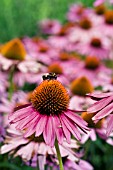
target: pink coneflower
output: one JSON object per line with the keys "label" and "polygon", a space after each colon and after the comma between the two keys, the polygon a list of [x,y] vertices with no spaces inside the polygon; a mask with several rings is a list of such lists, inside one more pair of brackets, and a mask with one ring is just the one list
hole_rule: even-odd
{"label": "pink coneflower", "polygon": [[[111,69],[106,67],[104,64],[105,63],[100,62],[100,60],[95,56],[87,56],[84,61],[78,61],[78,63],[76,63],[76,67],[77,65],[76,69],[74,65],[73,67],[74,69],[71,76],[73,75],[73,79],[72,80],[74,80],[76,78],[84,76],[88,78],[92,83],[94,87],[96,87],[102,83],[100,75],[104,73],[105,76],[109,75],[113,72],[112,71]],[[72,67],[71,68],[72,70]]]}
{"label": "pink coneflower", "polygon": [[5,113],[9,114],[9,113],[13,112],[15,107],[23,103],[26,103],[28,98],[28,96],[25,92],[21,91],[16,91],[18,92],[13,93],[11,101],[8,100],[6,95],[5,97],[2,96],[0,100],[0,111],[1,113]]}
{"label": "pink coneflower", "polygon": [[[28,165],[36,167],[38,162],[40,166],[44,167],[47,161],[49,156],[54,156],[55,159],[53,163],[58,163],[55,147],[52,148],[44,143],[44,140],[42,136],[36,137],[33,135],[27,138],[24,138],[23,133],[24,132],[17,131],[13,126],[9,126],[11,127],[7,129],[7,134],[5,139],[4,144],[1,148],[0,153],[2,154],[6,153],[13,154],[14,157],[19,156],[21,157],[24,162]],[[64,141],[61,146],[60,144],[59,146],[61,153],[61,155],[62,157],[74,162],[75,161],[79,161],[79,160],[83,155],[84,154],[83,151],[77,151],[80,147],[77,143],[77,141],[73,139],[71,139],[71,143],[69,145],[64,139]],[[39,160],[40,156],[46,161],[42,162]],[[30,147],[30,151],[29,149]],[[76,149],[76,153],[75,151]]]}
{"label": "pink coneflower", "polygon": [[93,34],[98,31],[97,30],[98,22],[99,22],[97,19],[97,23],[93,18],[92,20],[92,13],[90,14],[86,17],[86,16],[81,19],[82,20],[79,20],[78,24],[74,25],[76,26],[72,28],[68,31],[68,38],[70,43],[80,42],[83,41],[83,42],[89,39],[90,36],[91,38],[92,34]]}
{"label": "pink coneflower", "polygon": [[113,34],[113,10],[107,10],[105,13],[101,23],[99,27],[100,30],[104,31],[104,34],[110,37],[110,38],[113,37],[112,32]]}
{"label": "pink coneflower", "polygon": [[107,136],[109,136],[113,129],[113,113],[112,115],[113,109],[113,92],[109,92],[107,93],[103,93],[97,94],[99,93],[94,93],[87,95],[89,96],[94,100],[98,101],[92,105],[92,106],[87,109],[87,112],[90,113],[95,113],[95,116],[93,116],[92,120],[96,123],[101,119],[107,116],[108,116],[108,120],[106,132]]}
{"label": "pink coneflower", "polygon": [[69,10],[67,14],[67,19],[72,22],[76,22],[81,19],[84,15],[86,11],[85,7],[81,6],[83,5],[74,4],[72,5],[71,5]]}
{"label": "pink coneflower", "polygon": [[60,31],[61,27],[61,25],[59,21],[58,20],[54,20],[47,19],[43,20],[39,23],[39,28],[40,28],[42,33],[47,34],[56,34]]}
{"label": "pink coneflower", "polygon": [[52,46],[50,47],[54,48],[58,50],[65,50],[67,45],[68,45],[68,41],[67,37],[68,33],[68,29],[66,26],[65,28],[65,24],[63,28],[63,25],[62,27],[58,33],[58,34],[51,36],[48,38],[48,43]]}
{"label": "pink coneflower", "polygon": [[17,129],[24,130],[25,130],[24,137],[28,137],[35,133],[35,137],[40,136],[43,132],[43,136],[46,144],[52,146],[53,148],[56,137],[57,137],[57,139],[60,144],[62,143],[64,138],[66,138],[67,142],[70,143],[71,136],[69,135],[72,133],[78,141],[79,140],[81,139],[80,132],[81,130],[85,132],[89,129],[85,126],[87,126],[87,123],[80,117],[74,113],[74,111],[68,109],[69,101],[69,96],[66,90],[61,83],[57,80],[55,79],[57,78],[55,74],[49,74],[43,76],[43,81],[33,92],[31,96],[31,103],[22,106],[17,108],[13,113],[9,115],[9,119],[11,124],[15,124]]}
{"label": "pink coneflower", "polygon": [[92,35],[88,40],[87,38],[87,41],[80,42],[76,48],[76,49],[80,54],[85,55],[95,56],[99,58],[100,59],[105,59],[109,58],[110,50],[110,42],[107,37],[104,37],[96,35]]}

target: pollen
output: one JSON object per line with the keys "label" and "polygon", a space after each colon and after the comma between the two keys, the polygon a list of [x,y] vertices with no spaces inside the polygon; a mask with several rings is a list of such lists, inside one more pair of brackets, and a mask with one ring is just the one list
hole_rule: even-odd
{"label": "pollen", "polygon": [[103,15],[106,11],[106,7],[102,4],[96,7],[95,8],[95,13],[98,15]]}
{"label": "pollen", "polygon": [[90,42],[91,46],[92,46],[96,48],[100,48],[102,45],[101,40],[100,39],[95,37],[96,38],[92,38],[91,43]]}
{"label": "pollen", "polygon": [[80,27],[86,30],[90,29],[92,26],[92,25],[91,21],[87,18],[84,18],[80,20],[79,25]]}
{"label": "pollen", "polygon": [[70,88],[72,93],[76,95],[84,96],[85,95],[88,93],[94,92],[93,91],[94,89],[91,83],[88,78],[87,79],[84,75],[83,77],[78,78],[74,80],[71,84]]}
{"label": "pollen", "polygon": [[48,71],[51,72],[58,74],[62,74],[63,73],[63,69],[59,63],[56,62],[52,64],[48,67]]}
{"label": "pollen", "polygon": [[40,114],[51,115],[56,115],[60,114],[65,111],[67,110],[69,103],[69,96],[66,90],[62,84],[57,80],[53,80],[54,79],[50,80],[44,80],[33,92],[31,96],[31,102],[33,106]]}
{"label": "pollen", "polygon": [[106,12],[105,15],[105,22],[110,25],[113,25],[113,9],[111,12],[110,10]]}
{"label": "pollen", "polygon": [[24,46],[21,41],[17,38],[18,39],[14,39],[10,41],[3,45],[3,46],[1,50],[1,54],[5,57],[9,59],[16,60],[24,60],[26,55],[26,52]]}
{"label": "pollen", "polygon": [[89,69],[93,70],[98,68],[100,64],[100,61],[97,57],[93,56],[87,56],[85,60],[85,67]]}
{"label": "pollen", "polygon": [[102,128],[104,120],[104,119],[99,120],[96,124],[92,121],[92,117],[96,114],[92,113],[88,114],[87,112],[83,112],[81,115],[82,118],[87,122],[89,127],[92,128]]}

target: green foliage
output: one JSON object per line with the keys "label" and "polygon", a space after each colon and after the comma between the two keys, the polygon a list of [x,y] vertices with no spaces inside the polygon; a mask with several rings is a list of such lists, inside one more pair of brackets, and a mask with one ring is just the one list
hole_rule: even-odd
{"label": "green foliage", "polygon": [[84,158],[85,159],[92,164],[95,170],[101,170],[99,169],[108,170],[113,170],[113,146],[110,145],[106,143],[107,142],[99,138],[97,140],[93,142],[94,141],[88,140],[85,144],[85,150],[86,152]]}
{"label": "green foliage", "polygon": [[15,37],[19,37],[27,35],[32,36],[37,34],[38,32],[37,26],[37,22],[45,18],[52,18],[59,19],[61,22],[66,20],[66,19],[65,15],[68,9],[69,5],[69,4],[78,2],[80,3],[81,2],[85,4],[86,6],[90,6],[94,0],[87,1],[83,0],[76,0],[78,1],[72,0],[0,0],[0,42],[5,42]]}

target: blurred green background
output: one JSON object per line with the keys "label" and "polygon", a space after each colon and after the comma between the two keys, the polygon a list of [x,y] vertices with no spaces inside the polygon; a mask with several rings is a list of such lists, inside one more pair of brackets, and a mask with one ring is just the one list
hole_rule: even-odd
{"label": "blurred green background", "polygon": [[64,22],[66,19],[65,15],[68,9],[70,4],[79,2],[80,4],[81,2],[87,6],[91,6],[94,0],[49,0],[0,0],[0,43],[5,42],[15,37],[18,37],[26,35],[32,36],[37,34],[38,31],[37,26],[37,22],[45,18],[53,18],[58,19],[62,22]]}

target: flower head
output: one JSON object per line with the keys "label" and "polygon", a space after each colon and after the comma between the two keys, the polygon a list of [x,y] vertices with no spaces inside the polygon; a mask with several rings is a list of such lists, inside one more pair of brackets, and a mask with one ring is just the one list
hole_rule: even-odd
{"label": "flower head", "polygon": [[81,77],[80,77],[72,81],[74,82],[71,83],[71,87],[70,87],[73,94],[74,94],[78,95],[83,96],[87,93],[89,93],[93,92],[93,87],[91,83],[87,77],[83,76]]}
{"label": "flower head", "polygon": [[103,15],[106,11],[106,7],[102,4],[100,5],[95,7],[95,13],[98,15]]}
{"label": "flower head", "polygon": [[1,49],[1,54],[5,57],[9,59],[18,60],[24,60],[26,55],[26,52],[22,43],[19,39],[14,39],[10,41],[3,45]]}
{"label": "flower head", "polygon": [[91,21],[87,18],[84,18],[80,20],[79,25],[82,29],[89,30],[92,26],[92,25]]}
{"label": "flower head", "polygon": [[59,63],[55,62],[56,63],[51,63],[53,64],[49,65],[48,70],[49,72],[53,72],[57,74],[62,74],[63,73],[63,69]]}
{"label": "flower head", "polygon": [[62,143],[64,138],[66,138],[67,142],[70,143],[71,136],[71,132],[78,140],[82,139],[80,134],[81,130],[85,132],[88,130],[87,125],[87,124],[81,117],[74,113],[74,111],[68,109],[69,101],[69,96],[66,90],[63,86],[57,79],[56,75],[53,73],[50,74],[46,75],[43,76],[43,80],[41,84],[33,91],[31,98],[31,103],[18,107],[17,107],[13,113],[9,115],[10,123],[15,124],[17,129],[24,130],[24,137],[28,137],[35,133],[35,137],[36,137],[40,136],[43,132],[43,136],[46,143],[47,144],[54,147],[54,143],[57,136],[57,139],[60,144]]}
{"label": "flower head", "polygon": [[100,64],[100,62],[98,58],[94,56],[88,56],[87,58],[86,56],[85,63],[86,68],[94,70],[92,69],[94,69],[98,68]]}

